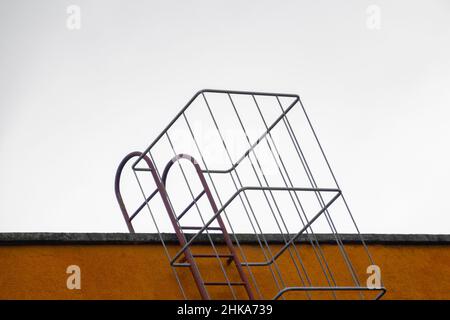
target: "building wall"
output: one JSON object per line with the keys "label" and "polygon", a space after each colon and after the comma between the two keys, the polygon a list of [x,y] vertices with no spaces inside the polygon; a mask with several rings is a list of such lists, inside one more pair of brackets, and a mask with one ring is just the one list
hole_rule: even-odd
{"label": "building wall", "polygon": [[[97,244],[59,245],[34,245],[0,245],[0,299],[181,299],[182,297],[163,250],[158,244],[120,245]],[[369,249],[374,259],[381,269],[383,282],[388,291],[382,299],[450,299],[450,245],[416,245],[372,244]],[[336,245],[322,245],[324,252],[331,265],[335,278],[340,285],[352,284],[352,279],[347,275],[346,266]],[[315,285],[327,285],[319,264],[314,264],[314,251],[306,246],[301,248],[301,258]],[[368,262],[361,246],[346,244],[346,249],[351,260],[361,279],[367,278],[365,272]],[[269,268],[252,268],[252,270],[266,298],[271,298],[276,290]],[[288,284],[298,284],[299,280],[297,272],[288,255],[284,255],[278,265]],[[66,284],[68,276],[65,269],[70,265],[78,265],[81,269],[81,290],[68,290]],[[216,280],[221,276],[220,269],[210,261],[201,261],[200,268],[205,279]],[[179,274],[190,298],[199,298],[189,271],[184,268]],[[210,294],[215,298],[230,298],[228,287],[217,287]],[[245,249],[251,259],[261,259],[260,252],[256,246],[246,245]],[[333,298],[329,293],[313,293],[311,298]],[[290,293],[287,298],[307,298],[304,293]],[[196,252],[207,252],[211,249],[206,246],[198,246]],[[339,294],[338,298],[360,298],[347,294]],[[225,267],[235,276],[232,264]],[[245,298],[244,292],[238,291],[237,296]],[[173,253],[177,248],[171,245],[170,249]],[[273,245],[274,250],[280,245]]]}

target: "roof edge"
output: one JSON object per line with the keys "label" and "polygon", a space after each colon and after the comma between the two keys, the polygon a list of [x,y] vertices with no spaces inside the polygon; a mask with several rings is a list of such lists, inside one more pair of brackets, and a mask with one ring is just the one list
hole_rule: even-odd
{"label": "roof edge", "polygon": [[[160,244],[160,236],[156,233],[49,233],[0,233],[0,245],[65,245],[76,244],[85,245],[102,244],[107,245],[116,244]],[[367,244],[403,245],[407,244],[426,245],[450,245],[450,234],[362,234],[361,236]],[[257,244],[257,239],[254,234],[237,234],[236,237],[241,244]],[[361,243],[361,237],[357,234],[338,234],[343,243]],[[332,234],[316,234],[317,240],[321,243],[336,244],[336,237]],[[283,235],[277,234],[263,234],[269,243],[284,243]],[[172,233],[163,233],[161,236],[166,243],[178,243],[176,235]],[[305,234],[298,237],[297,243],[309,243],[313,238],[309,235]],[[213,240],[218,243],[224,242],[220,234],[210,234]],[[209,239],[204,235],[197,237],[196,243],[208,243]],[[188,239],[192,235],[187,235]]]}

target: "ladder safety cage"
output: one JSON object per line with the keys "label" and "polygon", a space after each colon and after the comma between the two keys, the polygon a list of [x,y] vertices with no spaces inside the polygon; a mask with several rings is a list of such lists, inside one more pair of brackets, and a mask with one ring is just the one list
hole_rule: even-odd
{"label": "ladder safety cage", "polygon": [[[380,299],[387,290],[382,286],[370,287],[366,285],[366,267],[375,265],[299,96],[292,94],[215,90],[206,89],[197,92],[144,152],[133,151],[123,159],[116,172],[115,194],[129,231],[135,233],[134,219],[146,208],[158,235],[181,293],[185,299],[199,298],[206,299],[285,299],[294,298],[317,299]],[[128,213],[120,189],[122,172],[128,163],[139,187],[143,200],[134,212]],[[342,239],[343,232],[355,233],[359,236],[358,247],[350,253]],[[163,233],[174,231],[179,246],[174,254]],[[189,280],[179,272],[190,270],[197,292],[186,284]],[[144,186],[143,179],[151,179],[153,187]],[[320,241],[326,234],[327,244]]]}

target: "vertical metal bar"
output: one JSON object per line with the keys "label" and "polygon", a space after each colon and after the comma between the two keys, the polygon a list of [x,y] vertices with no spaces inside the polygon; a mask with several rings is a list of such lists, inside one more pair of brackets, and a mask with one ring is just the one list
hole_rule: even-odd
{"label": "vertical metal bar", "polygon": [[[298,98],[300,104],[304,113],[308,123],[312,131],[316,141],[323,156],[330,172],[337,187],[340,189],[338,182],[329,162],[327,157],[326,156],[323,148],[319,140],[315,130],[312,125],[312,124],[300,98]],[[353,215],[345,198],[343,194],[342,193],[342,198],[344,203],[353,223],[358,234],[360,238],[364,248],[369,258],[371,264],[374,264],[374,261],[363,238],[357,225]]]}
{"label": "vertical metal bar", "polygon": [[[247,209],[244,203],[240,194],[239,193],[239,197],[253,230],[258,243],[263,253],[265,259],[268,260],[268,257],[254,226]],[[208,167],[201,151],[198,144],[193,131],[185,114],[183,114],[184,119],[187,126],[202,160],[204,166],[207,170]],[[223,205],[221,199],[216,186],[208,170],[208,176],[210,180],[221,205]],[[280,288],[278,281],[273,271],[272,266],[269,266],[272,276],[278,289]],[[234,237],[237,244],[240,249],[241,254],[245,257],[244,251],[241,247],[235,234],[233,230]],[[269,252],[273,258],[270,248],[264,236],[263,235],[263,239],[268,249]],[[261,298],[263,298],[258,286],[256,280],[254,280],[255,285],[259,293]],[[234,179],[230,172],[230,176],[237,191],[238,188]],[[226,217],[231,229],[233,229],[232,225],[230,222],[227,214],[225,214]],[[247,266],[249,271],[251,269]],[[258,228],[261,229],[258,224]]]}
{"label": "vertical metal bar", "polygon": [[[310,229],[313,239],[310,239],[310,243],[324,275],[330,287],[332,286],[328,277],[327,271],[329,273],[334,286],[337,286],[332,272],[329,266],[321,247],[313,230],[312,226],[308,229]],[[270,145],[269,141],[266,140],[267,144],[276,163],[281,176],[286,187],[292,187],[294,186],[291,179],[283,160],[279,152],[276,144],[272,136],[271,132],[269,132],[268,135],[274,147],[274,149],[283,168],[286,175],[287,180],[289,181],[289,185],[286,181]],[[253,94],[252,96],[260,116],[267,131],[269,129],[255,96]],[[305,226],[303,219],[291,192],[289,192],[290,197],[293,203],[297,213],[303,226]],[[308,224],[309,222],[306,213],[300,200],[296,192],[294,192],[294,195],[302,212],[306,220]],[[333,290],[332,293],[335,299],[337,298]],[[324,269],[323,263],[326,265]],[[304,230],[308,233],[308,230]]]}
{"label": "vertical metal bar", "polygon": [[[218,126],[217,122],[212,112],[208,102],[204,93],[202,93],[203,98],[213,121],[217,131],[221,139],[221,140],[230,162],[233,166],[233,162],[230,154],[227,147],[220,130]],[[244,197],[245,197],[256,224],[258,227],[261,233],[260,234],[262,237],[272,257],[273,257],[269,246],[260,226],[253,209],[247,196],[245,192],[244,193]],[[280,270],[277,264],[275,262],[275,268],[277,272],[281,282],[284,287],[285,285]],[[242,187],[242,183],[237,171],[234,171],[240,186]],[[235,187],[237,188],[236,184]]]}
{"label": "vertical metal bar", "polygon": [[[233,100],[230,94],[228,94],[231,104],[240,124],[250,148],[252,146],[246,130],[241,118],[237,110]],[[263,193],[272,214],[280,231],[280,233],[285,243],[287,242],[282,229],[279,224],[278,220],[275,215],[274,211],[267,196],[265,190]],[[280,210],[272,191],[269,191],[269,195],[270,194],[284,227],[289,234],[289,232]],[[288,251],[296,269],[298,275],[303,285],[305,285],[303,278],[289,246]],[[266,186],[270,186],[269,185],[254,149],[253,148],[251,152],[255,158],[255,159],[263,177]],[[263,186],[260,180],[252,160],[249,156],[249,160],[259,184],[261,187]],[[299,257],[298,252],[294,244],[295,252],[304,271],[305,269],[303,263]],[[307,272],[304,273],[309,281],[309,278]],[[310,299],[308,292],[307,295]]]}
{"label": "vertical metal bar", "polygon": [[[313,187],[317,187],[313,176],[306,159],[303,153],[297,138],[291,126],[288,118],[286,117],[283,121],[287,128],[291,138],[300,160],[302,164],[310,182]],[[356,275],[353,267],[344,248],[343,244],[340,239],[338,235],[331,217],[326,209],[325,214],[326,219],[335,238],[337,243],[345,262],[356,285],[359,286],[359,280]],[[320,193],[315,193],[321,207],[323,208],[324,204],[323,198]],[[280,101],[278,97],[276,97],[282,111],[284,110]],[[360,294],[363,299],[362,292]]]}
{"label": "vertical metal bar", "polygon": [[[168,258],[169,262],[171,261],[171,257],[167,247],[155,219],[152,211],[148,203],[146,203],[146,205],[148,209],[154,224],[158,233],[158,235],[162,244],[167,258]],[[171,268],[173,272],[179,287],[182,293],[184,299],[187,300],[187,297],[185,293],[184,289],[180,280],[177,272],[175,268],[171,264]],[[137,175],[136,171],[133,170],[135,176],[142,194],[145,199],[145,194],[142,186]]]}

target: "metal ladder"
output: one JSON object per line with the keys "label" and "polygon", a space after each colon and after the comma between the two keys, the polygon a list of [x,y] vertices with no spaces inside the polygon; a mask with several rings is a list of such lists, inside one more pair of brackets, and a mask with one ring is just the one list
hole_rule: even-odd
{"label": "metal ladder", "polygon": [[[183,211],[178,216],[174,213],[171,207],[166,206],[171,221],[185,257],[187,263],[177,262],[177,255],[171,261],[171,265],[175,267],[190,267],[192,273],[200,294],[203,299],[210,299],[206,286],[243,286],[245,289],[250,300],[254,300],[254,296],[248,280],[225,225],[219,214],[215,219],[220,227],[206,226],[182,226],[180,222],[183,217],[204,195],[206,195],[215,216],[218,212],[218,209],[208,185],[201,169],[196,160],[191,156],[184,154],[179,154],[170,160],[164,169],[161,180],[164,187],[164,197],[167,198],[166,185],[168,174],[173,164],[182,159],[186,159],[192,163],[196,171],[202,185],[203,189]],[[207,258],[205,259],[225,258],[230,262],[234,262],[241,280],[240,282],[204,282],[194,258]],[[192,254],[190,247],[187,243],[183,230],[197,230],[199,234],[207,230],[221,231],[225,243],[230,254]]]}
{"label": "metal ladder", "polygon": [[[339,230],[352,230],[357,234],[367,262],[373,266],[373,260],[346,201],[300,97],[294,94],[208,89],[204,89],[195,94],[143,152],[132,152],[120,163],[116,176],[116,196],[129,230],[134,233],[133,220],[143,208],[147,208],[182,295],[188,299],[178,273],[184,267],[190,269],[202,299],[211,299],[214,295],[211,286],[228,286],[235,300],[237,290],[245,288],[248,298],[254,299],[252,291],[260,298],[284,299],[287,293],[304,293],[303,297],[311,299],[314,292],[328,292],[331,298],[338,299],[338,291],[359,293],[360,298],[365,299],[363,291],[376,291],[378,300],[387,290],[383,287],[374,289],[363,285],[364,266],[352,263]],[[144,200],[133,214],[128,215],[119,189],[120,175],[127,161],[134,157],[138,158],[131,166]],[[198,266],[206,277],[216,272],[203,272],[205,266],[210,270],[212,258],[217,259],[226,281],[211,282],[202,276]],[[175,243],[181,245],[175,255],[169,252],[163,232],[173,228],[176,236]],[[270,273],[272,286],[265,286],[268,279],[264,278],[262,291],[251,267],[261,267]],[[173,179],[176,174],[172,173],[170,199],[166,186],[170,169],[175,162],[179,165],[184,181]],[[177,192],[184,184],[189,188],[189,206],[173,208],[171,200],[178,205],[182,195]],[[144,189],[137,171],[145,171],[144,177],[150,172],[156,185]],[[254,246],[244,247],[240,244],[239,235],[247,233]],[[181,161],[190,161],[189,170],[195,168],[197,174],[186,176]],[[209,240],[212,251],[197,251],[197,244],[205,242]],[[327,253],[320,243],[334,244],[337,255]],[[193,209],[198,213],[202,224],[189,224]],[[278,238],[281,246],[272,252],[269,235],[273,233],[275,242]],[[283,274],[296,272],[296,277],[292,283],[283,280]],[[344,263],[345,269],[335,269],[341,264],[328,262],[327,255]],[[200,179],[201,184],[196,183],[196,192],[190,185],[192,179]],[[224,244],[217,250],[215,245],[216,237]],[[239,278],[234,267],[227,269],[226,262],[235,264]],[[310,250],[311,254],[301,254],[301,247]],[[248,197],[247,191],[256,193],[258,198]],[[163,204],[150,201],[161,196]],[[239,229],[233,226],[230,216],[239,224]],[[206,194],[209,204],[199,200]],[[187,154],[197,155],[200,164]],[[320,171],[320,179],[316,180],[314,172]],[[234,133],[229,138],[225,132],[229,129]],[[211,146],[215,153],[203,152]],[[321,232],[331,240],[321,240]],[[232,271],[233,281],[227,276],[227,271]],[[159,174],[159,163],[166,168]],[[262,255],[252,256],[255,249]],[[198,129],[193,119],[202,125]],[[203,219],[211,213],[211,208],[214,216]],[[205,135],[212,140],[201,140]],[[264,230],[260,225],[264,219]],[[278,263],[284,255],[283,263]],[[339,219],[333,222],[338,213]]]}
{"label": "metal ladder", "polygon": [[[146,206],[155,195],[159,193],[166,209],[178,240],[181,247],[180,251],[170,261],[171,266],[176,267],[189,267],[202,299],[211,299],[207,289],[208,286],[243,286],[250,300],[254,300],[254,296],[246,274],[243,269],[241,263],[225,225],[221,217],[218,213],[218,209],[202,171],[196,160],[191,156],[184,154],[180,154],[171,159],[166,166],[160,179],[154,164],[148,156],[142,156],[149,168],[145,169],[140,168],[138,171],[150,171],[156,184],[156,188],[131,216],[127,212],[120,190],[120,180],[123,169],[127,162],[132,158],[141,156],[142,152],[132,152],[124,158],[120,164],[116,173],[115,186],[115,190],[116,196],[130,232],[134,234],[134,229],[132,225],[132,221],[137,214]],[[169,171],[174,164],[181,159],[187,159],[193,164],[202,185],[203,189],[183,211],[179,215],[175,214],[169,199],[166,188],[166,184]],[[229,263],[234,262],[241,281],[235,282],[230,281],[222,282],[207,282],[203,280],[196,259],[209,259],[227,259]],[[196,237],[207,230],[221,231],[225,243],[229,252],[228,254],[193,254],[191,248],[191,242],[187,241],[184,230],[195,230],[198,232],[192,236]],[[214,215],[214,220],[218,222],[219,227],[210,226],[211,222],[210,220],[206,226],[181,226],[180,221],[188,212],[205,194],[206,194]],[[176,261],[183,255],[186,262],[182,261]]]}

